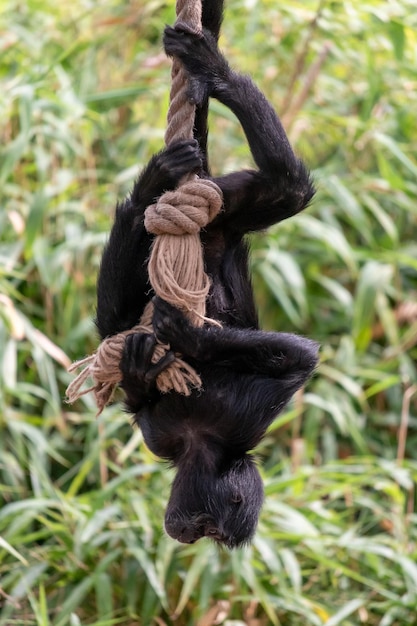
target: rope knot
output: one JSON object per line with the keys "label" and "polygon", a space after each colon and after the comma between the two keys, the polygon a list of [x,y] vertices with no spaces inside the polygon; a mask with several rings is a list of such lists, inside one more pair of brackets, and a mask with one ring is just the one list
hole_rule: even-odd
{"label": "rope knot", "polygon": [[220,210],[223,202],[221,189],[212,181],[204,179],[197,179],[185,183],[175,190],[166,192],[158,199],[157,203],[149,206],[145,212],[145,227],[147,231],[155,235],[167,234],[181,236],[187,234],[198,234],[200,230],[213,220]]}

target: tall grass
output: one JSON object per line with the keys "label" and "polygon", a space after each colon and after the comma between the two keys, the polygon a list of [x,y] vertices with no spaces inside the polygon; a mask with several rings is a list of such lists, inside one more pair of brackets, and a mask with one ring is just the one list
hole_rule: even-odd
{"label": "tall grass", "polygon": [[[222,44],[233,65],[252,74],[282,115],[294,145],[311,167],[319,193],[307,212],[252,240],[254,284],[264,327],[301,332],[322,342],[322,363],[316,377],[272,426],[258,451],[267,494],[254,546],[229,554],[205,542],[181,547],[163,534],[162,523],[172,472],[152,456],[118,404],[108,408],[97,421],[91,396],[70,407],[63,402],[69,362],[92,351],[97,343],[93,325],[96,273],[116,201],[126,193],[144,162],[162,146],[169,87],[169,64],[161,52],[161,31],[174,17],[174,7],[159,0],[105,3],[4,0],[0,10],[0,551],[0,624],[30,626],[122,625],[331,626],[402,626],[417,623],[417,524],[415,494],[417,471],[416,359],[417,325],[417,128],[416,18],[412,0],[354,2],[251,0],[229,0]],[[250,165],[250,157],[242,132],[226,109],[213,102],[210,142],[215,173]]]}

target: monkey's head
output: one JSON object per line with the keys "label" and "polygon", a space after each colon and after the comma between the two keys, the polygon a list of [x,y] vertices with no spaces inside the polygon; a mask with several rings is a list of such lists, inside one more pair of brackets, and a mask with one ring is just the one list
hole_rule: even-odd
{"label": "monkey's head", "polygon": [[245,455],[228,463],[220,468],[209,468],[200,458],[185,466],[180,466],[172,486],[171,496],[166,510],[165,521],[166,532],[173,538],[183,543],[192,543],[205,536],[231,549],[249,543],[256,530],[259,514],[263,501],[263,484],[252,455]]}

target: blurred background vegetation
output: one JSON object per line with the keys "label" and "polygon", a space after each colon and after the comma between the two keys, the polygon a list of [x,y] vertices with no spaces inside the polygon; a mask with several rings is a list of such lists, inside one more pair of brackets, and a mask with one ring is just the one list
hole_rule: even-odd
{"label": "blurred background vegetation", "polygon": [[[258,451],[267,494],[254,546],[228,554],[205,541],[183,547],[165,536],[161,526],[172,473],[149,453],[118,403],[97,418],[90,395],[72,407],[64,403],[68,363],[93,351],[98,343],[93,325],[96,273],[116,201],[128,191],[140,168],[162,146],[171,69],[161,50],[163,25],[174,22],[174,3],[161,0],[71,0],[2,0],[0,18],[0,624],[10,625],[241,626],[417,625],[417,521],[415,495],[417,472],[417,156],[417,15],[414,0],[229,0],[221,43],[233,66],[252,75],[282,116],[296,151],[306,159],[318,186],[317,198],[306,212],[253,239],[254,284],[264,327],[306,334],[321,342],[322,364],[315,378],[273,425]],[[240,128],[227,110],[213,102],[210,144],[215,174],[250,165],[250,155]]]}

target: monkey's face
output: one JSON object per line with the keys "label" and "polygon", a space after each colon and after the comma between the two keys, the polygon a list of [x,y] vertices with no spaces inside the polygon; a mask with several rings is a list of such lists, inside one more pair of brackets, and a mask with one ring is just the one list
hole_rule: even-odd
{"label": "monkey's face", "polygon": [[205,536],[230,548],[242,546],[250,541],[255,532],[263,499],[263,485],[257,469],[250,456],[233,462],[223,473],[202,470],[201,466],[189,466],[185,472],[181,467],[174,481],[165,517],[165,530],[171,537],[183,543],[192,543]]}

